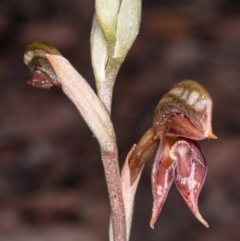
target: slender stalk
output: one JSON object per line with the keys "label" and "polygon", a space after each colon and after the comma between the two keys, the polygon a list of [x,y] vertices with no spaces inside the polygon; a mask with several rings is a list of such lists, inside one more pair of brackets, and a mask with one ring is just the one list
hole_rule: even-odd
{"label": "slender stalk", "polygon": [[122,190],[119,167],[118,162],[118,152],[116,146],[112,142],[113,146],[113,149],[109,148],[109,150],[105,151],[105,150],[101,152],[102,156],[103,164],[105,172],[105,176],[107,183],[111,209],[111,217],[112,227],[113,235],[111,232],[110,236],[110,240],[119,241],[125,241],[127,240],[126,235],[125,212],[123,203]]}
{"label": "slender stalk", "polygon": [[[121,181],[121,177],[119,168],[118,151],[118,147],[115,139],[112,143],[113,150],[110,149],[106,151],[102,150],[101,154],[105,171],[105,176],[107,183],[109,195],[111,210],[110,232],[109,237],[110,241],[121,240],[128,240],[127,235],[127,228],[125,216],[124,202]],[[106,68],[106,76],[105,81],[100,82],[96,81],[97,87],[97,93],[100,99],[101,99],[109,114],[111,116],[113,88],[118,72],[120,68],[120,65],[116,64],[117,60],[112,59],[109,63]],[[117,195],[114,194],[117,193]]]}
{"label": "slender stalk", "polygon": [[97,92],[99,97],[102,101],[111,116],[112,102],[113,89],[115,82],[116,78],[120,68],[120,65],[118,64],[119,60],[111,59],[108,64],[106,70],[106,76],[104,81],[100,82],[96,82],[97,84]]}

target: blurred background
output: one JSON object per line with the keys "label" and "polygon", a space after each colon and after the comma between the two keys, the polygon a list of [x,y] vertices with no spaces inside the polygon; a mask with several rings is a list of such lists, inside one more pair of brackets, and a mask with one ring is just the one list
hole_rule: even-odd
{"label": "blurred background", "polygon": [[[72,63],[95,89],[91,65],[89,40],[92,18],[94,11],[94,1],[60,0],[1,0],[0,5],[0,239],[6,241],[102,241],[107,240],[109,208],[108,200],[98,144],[75,108],[57,87],[50,90],[37,89],[27,85],[29,73],[22,60],[25,46],[35,40],[48,42],[58,48]],[[214,101],[213,118],[213,129],[219,140],[205,140],[200,142],[208,163],[208,176],[200,197],[200,210],[210,225],[209,229],[204,228],[193,216],[185,204],[177,190],[173,186],[154,230],[149,227],[152,205],[150,178],[152,162],[148,163],[144,170],[137,193],[131,241],[178,241],[182,240],[211,241],[240,240],[240,111],[240,2],[235,0],[152,0],[143,2],[143,9],[141,31],[120,72],[114,93],[113,108],[113,119],[118,139],[121,165],[132,144],[136,142],[151,124],[154,110],[161,96],[170,89],[173,84],[185,78],[190,78],[198,81],[208,88]]]}

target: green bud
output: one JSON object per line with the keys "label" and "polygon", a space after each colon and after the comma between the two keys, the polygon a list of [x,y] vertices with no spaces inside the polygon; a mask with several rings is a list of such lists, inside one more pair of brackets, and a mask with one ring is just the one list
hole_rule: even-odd
{"label": "green bud", "polygon": [[96,7],[96,16],[94,17],[91,34],[91,55],[93,68],[96,82],[98,95],[110,112],[111,106],[112,92],[118,72],[126,56],[137,36],[139,31],[141,15],[141,0],[96,0],[95,9]]}
{"label": "green bud", "polygon": [[91,34],[91,52],[92,64],[94,72],[96,79],[96,84],[98,85],[99,80],[100,82],[104,81],[106,77],[106,73],[105,69],[108,59],[108,53],[107,44],[97,21],[96,16],[94,16]]}
{"label": "green bud", "polygon": [[141,16],[141,0],[122,0],[122,1],[118,17],[118,20],[116,32],[116,40],[114,53],[113,57],[115,58],[119,58],[124,59],[136,38],[138,34],[140,26]]}
{"label": "green bud", "polygon": [[95,6],[97,19],[100,27],[105,38],[108,43],[113,43],[115,42],[116,30],[118,15],[119,10],[121,1],[119,0],[96,0]]}

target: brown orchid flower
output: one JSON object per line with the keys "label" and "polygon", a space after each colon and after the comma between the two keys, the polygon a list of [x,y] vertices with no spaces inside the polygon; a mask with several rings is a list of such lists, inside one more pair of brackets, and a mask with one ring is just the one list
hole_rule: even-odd
{"label": "brown orchid flower", "polygon": [[140,174],[145,163],[149,158],[155,154],[154,162],[152,172],[152,180],[153,206],[152,217],[149,225],[153,228],[156,221],[168,194],[170,187],[174,181],[183,198],[197,219],[208,228],[208,224],[203,218],[199,212],[198,207],[198,198],[206,177],[207,169],[207,165],[204,156],[196,142],[198,140],[209,138],[215,139],[217,138],[212,132],[211,122],[212,108],[212,101],[207,90],[198,83],[191,80],[184,80],[174,86],[167,94],[163,96],[156,108],[153,120],[153,125],[143,136],[132,152],[128,160],[128,163],[131,175],[131,183],[134,183],[137,178]]}

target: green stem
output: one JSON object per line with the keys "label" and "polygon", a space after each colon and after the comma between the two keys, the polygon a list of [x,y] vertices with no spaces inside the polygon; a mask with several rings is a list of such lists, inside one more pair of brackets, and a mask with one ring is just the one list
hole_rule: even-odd
{"label": "green stem", "polygon": [[112,102],[113,90],[117,75],[119,71],[121,65],[121,61],[119,59],[115,59],[111,58],[111,60],[110,58],[106,67],[106,72],[105,79],[102,81],[96,81],[97,85],[97,92],[99,97],[102,101],[104,105],[108,111],[111,116]]}

